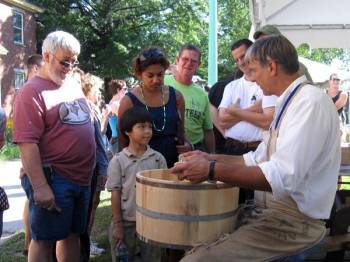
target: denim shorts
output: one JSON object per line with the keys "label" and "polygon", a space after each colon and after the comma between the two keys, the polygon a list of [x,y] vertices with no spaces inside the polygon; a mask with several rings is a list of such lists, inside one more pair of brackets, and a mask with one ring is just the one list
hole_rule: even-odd
{"label": "denim shorts", "polygon": [[88,209],[90,198],[90,186],[81,186],[75,183],[70,182],[69,180],[59,174],[51,168],[44,168],[44,171],[47,181],[51,188],[55,197],[55,203],[62,210],[60,213],[49,211],[47,209],[39,207],[34,204],[33,194],[33,190],[28,177],[24,175],[21,179],[22,186],[26,193],[29,200],[29,211],[31,238],[35,240],[56,241],[67,238],[70,233],[79,234],[85,231],[87,225],[88,215]]}

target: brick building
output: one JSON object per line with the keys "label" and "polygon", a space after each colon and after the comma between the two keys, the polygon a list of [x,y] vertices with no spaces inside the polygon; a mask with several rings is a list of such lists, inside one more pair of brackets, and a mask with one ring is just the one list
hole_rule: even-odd
{"label": "brick building", "polygon": [[13,100],[15,91],[19,89],[26,79],[25,74],[25,62],[28,57],[36,52],[36,16],[44,10],[23,0],[0,0],[0,83],[0,100],[1,104],[5,109],[8,115],[11,113]]}

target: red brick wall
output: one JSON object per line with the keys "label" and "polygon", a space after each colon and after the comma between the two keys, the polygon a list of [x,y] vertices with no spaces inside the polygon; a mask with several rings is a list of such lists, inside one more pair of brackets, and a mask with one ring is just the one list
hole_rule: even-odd
{"label": "red brick wall", "polygon": [[[0,2],[0,42],[8,51],[7,55],[0,57],[0,70],[1,92],[1,103],[5,108],[7,114],[11,114],[14,94],[14,68],[25,70],[25,63],[27,58],[32,54],[36,53],[36,24],[34,14],[25,10]],[[13,40],[12,10],[20,11],[23,15],[24,32],[23,35],[24,45],[15,44]]]}

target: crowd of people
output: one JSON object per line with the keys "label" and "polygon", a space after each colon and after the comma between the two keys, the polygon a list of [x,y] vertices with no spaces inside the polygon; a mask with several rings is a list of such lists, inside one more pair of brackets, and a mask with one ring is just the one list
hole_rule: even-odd
{"label": "crowd of people", "polygon": [[[314,86],[305,66],[299,63],[297,53],[293,45],[274,26],[265,26],[254,34],[255,42],[243,38],[231,45],[231,53],[239,68],[232,76],[215,84],[208,94],[192,81],[201,63],[201,51],[194,44],[186,44],[180,47],[175,66],[170,64],[162,49],[155,47],[145,48],[134,59],[132,65],[138,84],[128,89],[124,80],[113,79],[107,85],[112,97],[108,104],[102,107],[101,85],[96,82],[93,75],[84,72],[77,67],[81,47],[79,41],[71,34],[61,31],[51,32],[43,41],[42,56],[35,55],[28,59],[28,80],[17,94],[14,104],[13,142],[19,145],[23,167],[20,176],[28,200],[24,210],[25,238],[24,254],[28,256],[28,261],[88,261],[90,255],[103,252],[90,237],[101,192],[106,187],[111,193],[112,221],[108,230],[112,261],[116,261],[118,247],[125,245],[128,250],[129,261],[234,261],[279,261],[286,258],[298,261],[304,258],[318,246],[326,233],[324,220],[329,218],[337,186],[337,180],[340,163],[340,131],[338,114],[346,103],[347,95],[339,91],[339,79],[336,74],[331,75],[327,93]],[[159,247],[143,242],[136,237],[136,172],[144,170],[168,168],[180,178],[196,183],[207,180],[224,182],[240,187],[238,222],[235,230],[214,244],[198,246],[185,256],[185,251],[163,250]],[[0,110],[0,132],[4,124]],[[107,140],[107,128],[112,132]],[[165,74],[171,68],[172,74]]]}

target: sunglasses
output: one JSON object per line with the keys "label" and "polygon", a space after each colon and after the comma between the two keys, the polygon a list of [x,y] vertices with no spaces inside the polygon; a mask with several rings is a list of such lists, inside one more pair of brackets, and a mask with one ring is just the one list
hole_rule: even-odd
{"label": "sunglasses", "polygon": [[71,68],[69,67],[73,68],[77,67],[79,65],[79,61],[77,61],[77,60],[72,63],[66,60],[61,60],[57,59],[57,57],[53,54],[52,54],[54,58],[58,61],[60,65],[66,68]]}
{"label": "sunglasses", "polygon": [[141,62],[142,62],[150,58],[164,57],[162,56],[164,56],[160,49],[154,48],[155,49],[150,49],[146,51],[142,52],[142,53],[139,58]]}
{"label": "sunglasses", "polygon": [[333,78],[330,80],[336,81],[340,81],[340,79],[338,78]]}

